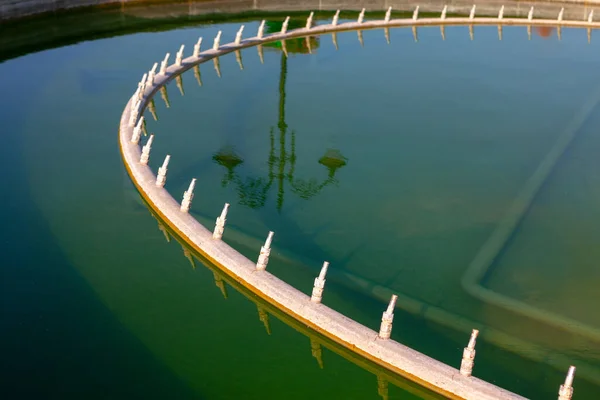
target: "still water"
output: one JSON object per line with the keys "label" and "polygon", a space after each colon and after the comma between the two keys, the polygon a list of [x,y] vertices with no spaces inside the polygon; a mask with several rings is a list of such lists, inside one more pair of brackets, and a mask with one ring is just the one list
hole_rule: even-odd
{"label": "still water", "polygon": [[[264,64],[254,48],[241,51],[241,68],[234,54],[189,72],[155,97],[154,110],[145,114],[148,132],[156,134],[150,165],[156,170],[166,153],[172,156],[166,188],[179,199],[192,177],[199,180],[191,212],[210,228],[225,202],[232,203],[224,240],[254,259],[269,229],[276,233],[269,271],[307,293],[323,260],[332,263],[323,302],[376,330],[389,293],[401,294],[393,338],[457,368],[471,328],[482,327],[474,375],[531,398],[554,398],[570,362],[577,365],[576,398],[593,400],[600,390],[596,271],[600,185],[597,160],[600,89],[598,40],[588,44],[585,30],[562,30],[560,41],[550,28],[535,32],[528,41],[526,28],[503,28],[501,41],[496,27],[477,27],[472,41],[467,27],[419,28],[416,40],[411,29],[391,29],[388,44],[383,31],[353,32],[287,42],[287,58],[278,44],[264,48]],[[376,367],[352,362],[324,346],[322,353],[323,369],[311,353],[311,341],[300,330],[271,316],[266,324],[262,305],[233,289],[196,259],[193,267],[174,237],[169,243],[128,180],[119,156],[116,130],[122,108],[145,70],[184,43],[189,52],[199,35],[209,42],[220,29],[224,38],[233,39],[240,23],[216,23],[89,41],[26,55],[0,63],[0,86],[3,90],[1,165],[3,188],[0,203],[2,263],[2,389],[9,398],[319,398],[380,399],[383,392]],[[484,289],[547,314],[576,321],[576,327],[534,321],[518,311],[471,296],[460,284],[471,263],[553,148],[571,131],[574,140],[550,170],[539,192],[479,283]],[[398,378],[389,383],[389,398],[433,398]],[[247,32],[256,30],[258,18],[245,22]]]}

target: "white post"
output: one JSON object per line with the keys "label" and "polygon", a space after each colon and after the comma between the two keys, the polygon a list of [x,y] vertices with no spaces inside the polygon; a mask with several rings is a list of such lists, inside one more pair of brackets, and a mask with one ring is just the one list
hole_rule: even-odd
{"label": "white post", "polygon": [[184,192],[183,198],[180,209],[181,211],[186,213],[189,211],[191,204],[192,198],[193,200],[194,195],[193,191],[194,191],[196,179],[194,177],[191,182],[187,191]]}
{"label": "white post", "polygon": [[594,10],[591,10],[588,17],[588,23],[592,24],[591,23],[593,22],[593,18]]}
{"label": "white post", "polygon": [[138,117],[140,110],[141,104],[140,99],[136,100],[132,107],[130,111],[130,117],[129,124],[130,126],[134,126]]}
{"label": "white post", "polygon": [[386,12],[385,17],[384,19],[385,23],[389,23],[389,22],[391,18],[392,7],[389,7],[387,11]]}
{"label": "white post", "polygon": [[363,8],[360,13],[358,17],[357,22],[358,24],[362,24],[364,20],[364,17],[366,9],[364,8]]}
{"label": "white post", "polygon": [[529,13],[528,14],[528,19],[530,22],[533,18],[534,9],[533,5],[530,9]]}
{"label": "white post", "polygon": [[389,339],[391,335],[393,318],[394,318],[394,310],[397,299],[397,295],[392,295],[390,302],[387,309],[382,316],[382,320],[379,333],[379,338],[384,339]]}
{"label": "white post", "polygon": [[234,43],[236,44],[234,45],[240,45],[242,38],[242,34],[244,29],[244,25],[241,25],[236,35]]}
{"label": "white post", "polygon": [[262,245],[261,248],[258,260],[256,265],[256,269],[259,270],[265,270],[268,262],[271,249],[270,248],[274,233],[270,231],[263,247]]}
{"label": "white post", "polygon": [[332,22],[332,26],[337,26],[339,18],[340,10],[337,10],[333,18]]}
{"label": "white post", "polygon": [[143,121],[144,121],[144,117],[142,116],[139,120],[136,126],[134,127],[131,140],[131,143],[138,144],[141,136]]}
{"label": "white post", "polygon": [[474,364],[474,358],[476,353],[475,348],[476,340],[479,333],[478,329],[473,329],[468,346],[464,348],[462,361],[460,368],[460,374],[467,377],[471,377]]}
{"label": "white post", "polygon": [[502,5],[499,11],[498,18],[499,20],[503,19],[504,9],[504,5]]}
{"label": "white post", "polygon": [[142,149],[142,153],[140,159],[140,163],[144,165],[147,165],[149,159],[150,153],[151,148],[154,137],[154,135],[150,135],[150,136],[146,144],[147,145],[144,145]]}
{"label": "white post", "polygon": [[220,45],[220,40],[222,33],[223,32],[219,31],[218,32],[214,40],[213,45],[213,50],[218,50]]}
{"label": "white post", "polygon": [[312,293],[311,300],[314,303],[321,303],[324,287],[326,281],[325,278],[329,264],[328,262],[324,262],[322,268],[318,277],[314,281],[314,285]]}
{"label": "white post", "polygon": [[287,16],[282,25],[282,30],[281,28],[280,34],[284,35],[287,31],[287,30],[289,23],[290,18],[291,17]]}
{"label": "white post", "polygon": [[260,25],[258,29],[257,36],[258,39],[262,39],[264,35],[265,20],[262,20]]}
{"label": "white post", "polygon": [[149,85],[154,85],[154,79],[156,74],[156,70],[158,66],[158,63],[154,63],[153,67],[152,68],[149,72],[147,83],[148,81]]}
{"label": "white post", "polygon": [[177,66],[181,66],[182,62],[184,48],[184,44],[182,44],[179,50],[176,54],[176,59],[175,63]]}
{"label": "white post", "polygon": [[473,6],[470,12],[469,19],[472,20],[474,19],[476,10],[476,5],[473,5]]}
{"label": "white post", "polygon": [[575,366],[570,366],[566,379],[564,384],[560,386],[559,391],[559,395],[558,400],[571,400],[573,395],[573,389],[572,385],[574,377],[575,370]]}
{"label": "white post", "polygon": [[218,240],[222,239],[223,234],[226,221],[226,218],[229,206],[230,206],[229,203],[225,203],[224,207],[220,216],[216,219],[216,223],[215,228],[213,234],[213,239],[217,239]]}
{"label": "white post", "polygon": [[202,41],[202,37],[200,37],[194,47],[193,56],[197,58],[197,56],[198,58],[200,53]]}
{"label": "white post", "polygon": [[445,20],[446,19],[447,9],[447,5],[445,5],[442,11],[440,18],[441,20]]}
{"label": "white post", "polygon": [[419,10],[419,6],[417,6],[414,11],[413,14],[412,20],[413,19],[415,22],[418,18]]}
{"label": "white post", "polygon": [[159,187],[164,187],[166,180],[167,169],[170,159],[170,155],[167,155],[161,167],[159,168],[155,185]]}
{"label": "white post", "polygon": [[138,85],[138,90],[136,91],[137,95],[137,97],[140,101],[142,99],[146,88],[146,82],[148,74],[146,73],[145,73],[142,78]]}
{"label": "white post", "polygon": [[170,58],[170,53],[166,53],[166,55],[164,59],[161,63],[160,72],[158,72],[162,75],[166,74],[166,72],[169,56]]}
{"label": "white post", "polygon": [[314,15],[314,11],[313,13],[312,11],[307,19],[307,20],[306,24],[305,29],[310,29],[312,28],[312,24]]}
{"label": "white post", "polygon": [[564,8],[561,8],[561,9],[558,15],[557,19],[560,23],[563,20]]}

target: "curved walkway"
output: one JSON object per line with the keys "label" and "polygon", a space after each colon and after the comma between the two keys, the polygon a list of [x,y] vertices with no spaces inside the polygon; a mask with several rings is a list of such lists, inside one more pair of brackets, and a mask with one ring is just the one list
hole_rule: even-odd
{"label": "curved walkway", "polygon": [[[138,90],[126,105],[121,118],[119,140],[124,163],[133,182],[153,210],[194,249],[205,256],[228,275],[265,301],[337,343],[384,367],[447,397],[459,399],[522,399],[522,397],[474,377],[461,375],[458,370],[426,356],[390,339],[385,339],[384,328],[391,328],[393,301],[389,310],[384,315],[381,333],[376,332],[317,302],[313,302],[309,296],[294,288],[264,270],[219,239],[214,239],[213,234],[189,214],[157,181],[157,177],[147,165],[151,142],[146,145],[143,152],[138,144],[141,123],[140,116],[154,93],[176,76],[198,64],[244,48],[291,38],[342,31],[409,26],[452,25],[491,25],[554,26],[600,28],[600,23],[585,21],[565,21],[560,15],[557,20],[544,20],[509,18],[503,19],[501,10],[498,18],[446,18],[444,9],[440,18],[418,19],[418,10],[412,19],[391,19],[363,22],[363,12],[357,22],[338,24],[336,16],[331,24],[312,27],[309,19],[307,27],[287,32],[285,25],[281,32],[263,37],[262,33],[249,39],[241,40],[241,29],[235,42],[220,46],[218,35],[212,48],[184,59],[180,50],[175,64],[164,68],[163,73],[145,75]],[[268,244],[260,253],[268,259]],[[191,200],[192,184],[187,198]],[[569,383],[565,389],[571,389]]]}

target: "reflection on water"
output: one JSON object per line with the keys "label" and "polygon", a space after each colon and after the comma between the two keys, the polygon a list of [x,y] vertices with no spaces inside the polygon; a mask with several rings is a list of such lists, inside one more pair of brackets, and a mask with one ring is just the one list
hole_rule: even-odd
{"label": "reflection on water", "polygon": [[[232,287],[235,291],[240,293],[256,307],[258,320],[264,328],[264,332],[269,336],[273,335],[270,316],[274,316],[279,320],[299,333],[309,339],[304,351],[309,354],[315,359],[317,367],[322,370],[326,368],[323,351],[324,348],[354,364],[370,374],[375,375],[375,379],[372,383],[372,393],[384,400],[390,399],[390,389],[401,390],[401,398],[409,398],[429,400],[441,400],[443,396],[438,395],[406,379],[388,371],[355,354],[351,351],[333,342],[302,324],[256,296],[241,285],[234,279],[226,275],[201,255],[197,253],[161,222],[150,209],[150,213],[158,223],[158,227],[169,244],[172,237],[182,247],[184,257],[188,259],[193,270],[197,268],[196,259],[211,272],[215,285],[219,290],[226,301],[229,297],[227,286]],[[330,362],[336,361],[330,358]]]}
{"label": "reflection on water", "polygon": [[[183,182],[196,175],[212,195],[195,206],[194,215],[212,216],[218,204],[236,197],[245,208],[235,208],[235,226],[226,231],[225,239],[250,257],[254,257],[266,229],[275,231],[281,259],[269,266],[274,273],[298,288],[307,283],[295,275],[300,268],[330,261],[334,267],[331,280],[383,302],[393,293],[402,293],[400,308],[448,329],[467,331],[476,326],[485,330],[482,340],[563,373],[571,362],[578,365],[578,377],[597,383],[600,378],[596,357],[588,351],[582,358],[580,349],[596,349],[597,342],[578,336],[579,346],[565,346],[578,334],[567,327],[550,327],[472,297],[459,286],[466,267],[492,232],[519,191],[581,107],[594,77],[587,64],[573,64],[573,56],[589,53],[585,30],[566,30],[562,42],[572,47],[555,46],[554,53],[545,52],[537,40],[527,41],[526,28],[477,27],[477,41],[472,27],[451,27],[441,28],[419,28],[419,44],[412,43],[416,29],[398,29],[331,34],[333,42],[300,38],[293,45],[276,43],[277,52],[245,51],[220,61],[224,79],[214,81],[210,76],[178,105],[177,128],[185,130],[187,110],[195,104],[209,104],[212,115],[224,110],[236,119],[204,121],[206,134],[185,138],[203,149],[200,159],[210,152],[211,165],[197,163],[174,174]],[[347,312],[362,322],[373,319],[369,310]],[[582,70],[568,81],[563,81],[566,67]],[[234,74],[232,68],[244,56],[244,73]],[[518,69],[505,57],[508,50],[519,58]],[[589,135],[588,124],[577,130],[577,136]],[[223,91],[221,105],[216,105],[215,90]],[[452,58],[460,44],[465,58]],[[561,97],[547,96],[550,88],[560,91]],[[168,150],[178,146],[176,138],[169,138]],[[172,130],[169,120],[159,130]],[[504,365],[510,371],[519,363]],[[272,208],[266,207],[270,198],[274,198]],[[276,110],[277,126],[271,125]],[[552,62],[539,62],[550,56]]]}
{"label": "reflection on water", "polygon": [[[300,290],[310,290],[316,270],[326,260],[332,262],[325,303],[371,327],[377,327],[390,290],[403,295],[393,338],[456,367],[471,328],[482,327],[474,375],[533,398],[553,398],[570,362],[577,365],[576,398],[596,398],[599,388],[599,344],[528,321],[472,299],[461,290],[459,279],[470,260],[526,179],[597,80],[598,43],[587,44],[584,30],[563,29],[561,42],[534,34],[528,43],[525,29],[505,27],[499,43],[497,29],[478,27],[472,43],[466,27],[445,28],[443,42],[438,28],[419,28],[417,44],[410,29],[342,33],[324,37],[239,52],[243,71],[234,55],[195,69],[160,94],[147,112],[148,130],[156,135],[156,152],[174,152],[168,188],[177,199],[191,176],[198,176],[202,189],[194,200],[194,215],[211,228],[224,202],[241,199],[236,181],[261,180],[261,191],[274,176],[262,208],[232,207],[224,239],[250,257],[255,257],[269,228],[276,231],[270,270]],[[139,10],[93,21],[105,23],[98,37],[105,37],[107,27],[152,26],[152,32],[82,43],[1,63],[4,91],[11,100],[5,104],[2,159],[10,190],[0,197],[4,225],[14,227],[4,235],[3,294],[8,300],[8,329],[2,329],[6,383],[32,398],[91,398],[151,396],[185,398],[383,398],[406,398],[393,377],[363,370],[335,355],[317,336],[296,334],[273,310],[261,305],[272,335],[266,335],[257,304],[244,298],[219,271],[202,268],[198,257],[168,236],[136,201],[115,147],[115,124],[141,73],[165,54],[221,31],[231,41],[240,25],[199,26],[208,20],[189,17],[188,4],[182,4],[184,20],[174,31],[162,8],[150,15]],[[493,290],[598,327],[594,282],[598,257],[597,140],[597,110],[578,136],[486,283]],[[70,45],[82,39],[79,20],[50,29],[71,29]],[[30,32],[4,35],[3,56]],[[573,19],[587,13],[588,8],[573,5],[566,10]],[[285,126],[282,158],[280,115]],[[560,5],[553,5],[547,15],[556,17]],[[278,204],[279,187],[284,188],[285,202]],[[283,53],[287,52],[282,96]],[[249,31],[259,26],[243,17]],[[330,22],[333,11],[319,17]],[[294,193],[309,193],[309,202]],[[191,7],[212,7],[208,1]],[[252,1],[234,3],[250,8]]]}
{"label": "reflection on water", "polygon": [[[278,137],[276,143],[275,128],[271,127],[269,133],[269,149],[267,162],[268,170],[265,177],[242,177],[234,170],[245,161],[236,153],[234,148],[230,146],[222,148],[213,155],[213,160],[227,170],[222,180],[223,187],[233,183],[236,187],[239,199],[239,204],[255,209],[264,207],[269,191],[275,183],[277,196],[276,207],[279,213],[284,205],[285,197],[285,184],[289,184],[292,192],[301,198],[307,200],[316,195],[325,187],[337,182],[335,175],[337,170],[345,165],[347,160],[338,149],[327,149],[318,162],[328,170],[328,177],[320,182],[315,179],[301,179],[295,177],[296,165],[296,132],[292,129],[288,138],[288,125],[286,121],[286,83],[288,71],[287,65],[289,54],[303,54],[310,53],[319,47],[319,40],[315,37],[307,37],[275,42],[271,44],[264,45],[264,47],[281,50],[279,83],[278,120],[277,125]],[[282,25],[281,21],[268,21],[266,25],[267,33],[280,32]],[[289,29],[295,29],[302,26],[298,20],[290,21]],[[236,51],[236,59],[242,68],[241,57]],[[289,151],[287,148],[289,138]]]}

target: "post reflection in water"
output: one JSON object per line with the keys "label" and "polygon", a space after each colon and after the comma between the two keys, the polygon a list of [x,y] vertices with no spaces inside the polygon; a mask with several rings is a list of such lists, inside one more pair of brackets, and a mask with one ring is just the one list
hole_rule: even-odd
{"label": "post reflection in water", "polygon": [[[225,300],[229,298],[227,286],[229,286],[242,295],[256,306],[259,322],[263,324],[265,331],[269,337],[273,335],[270,317],[274,316],[278,320],[308,338],[309,342],[306,351],[314,358],[319,369],[324,369],[323,348],[325,348],[369,373],[374,375],[372,391],[383,399],[389,399],[390,383],[408,394],[424,400],[440,400],[444,398],[407,379],[393,373],[375,364],[319,334],[273,306],[257,297],[233,278],[225,274],[216,266],[193,249],[183,240],[149,208],[148,204],[142,199],[143,204],[147,207],[152,217],[156,220],[159,229],[169,244],[173,242],[182,247],[184,257],[188,259],[192,269],[196,271],[196,260],[212,273],[216,287],[220,290]],[[171,242],[170,238],[176,239]]]}
{"label": "post reflection in water", "polygon": [[[338,149],[327,149],[318,162],[326,168],[329,176],[320,182],[314,179],[307,180],[295,178],[296,166],[296,132],[292,129],[289,136],[289,152],[287,147],[288,129],[285,110],[286,102],[286,88],[288,53],[297,54],[312,53],[314,48],[318,48],[319,42],[316,37],[297,38],[263,46],[282,51],[279,83],[278,124],[277,122],[278,139],[276,144],[275,127],[271,128],[269,134],[268,172],[266,177],[241,177],[235,169],[245,161],[235,151],[233,147],[223,147],[213,155],[213,160],[227,170],[221,182],[224,187],[233,182],[236,185],[240,204],[256,209],[261,208],[265,205],[270,189],[276,184],[276,209],[281,212],[285,199],[285,189],[286,183],[290,186],[292,193],[303,199],[309,199],[316,195],[326,186],[337,183],[336,171],[346,165],[347,160]],[[279,32],[281,23],[266,23],[266,27],[269,32]],[[240,55],[237,63],[243,68]],[[218,68],[218,58],[215,58],[215,67]],[[362,39],[361,31],[358,38]],[[297,28],[290,25],[291,29]],[[219,76],[221,72],[217,69]],[[277,143],[279,148],[277,152]]]}

